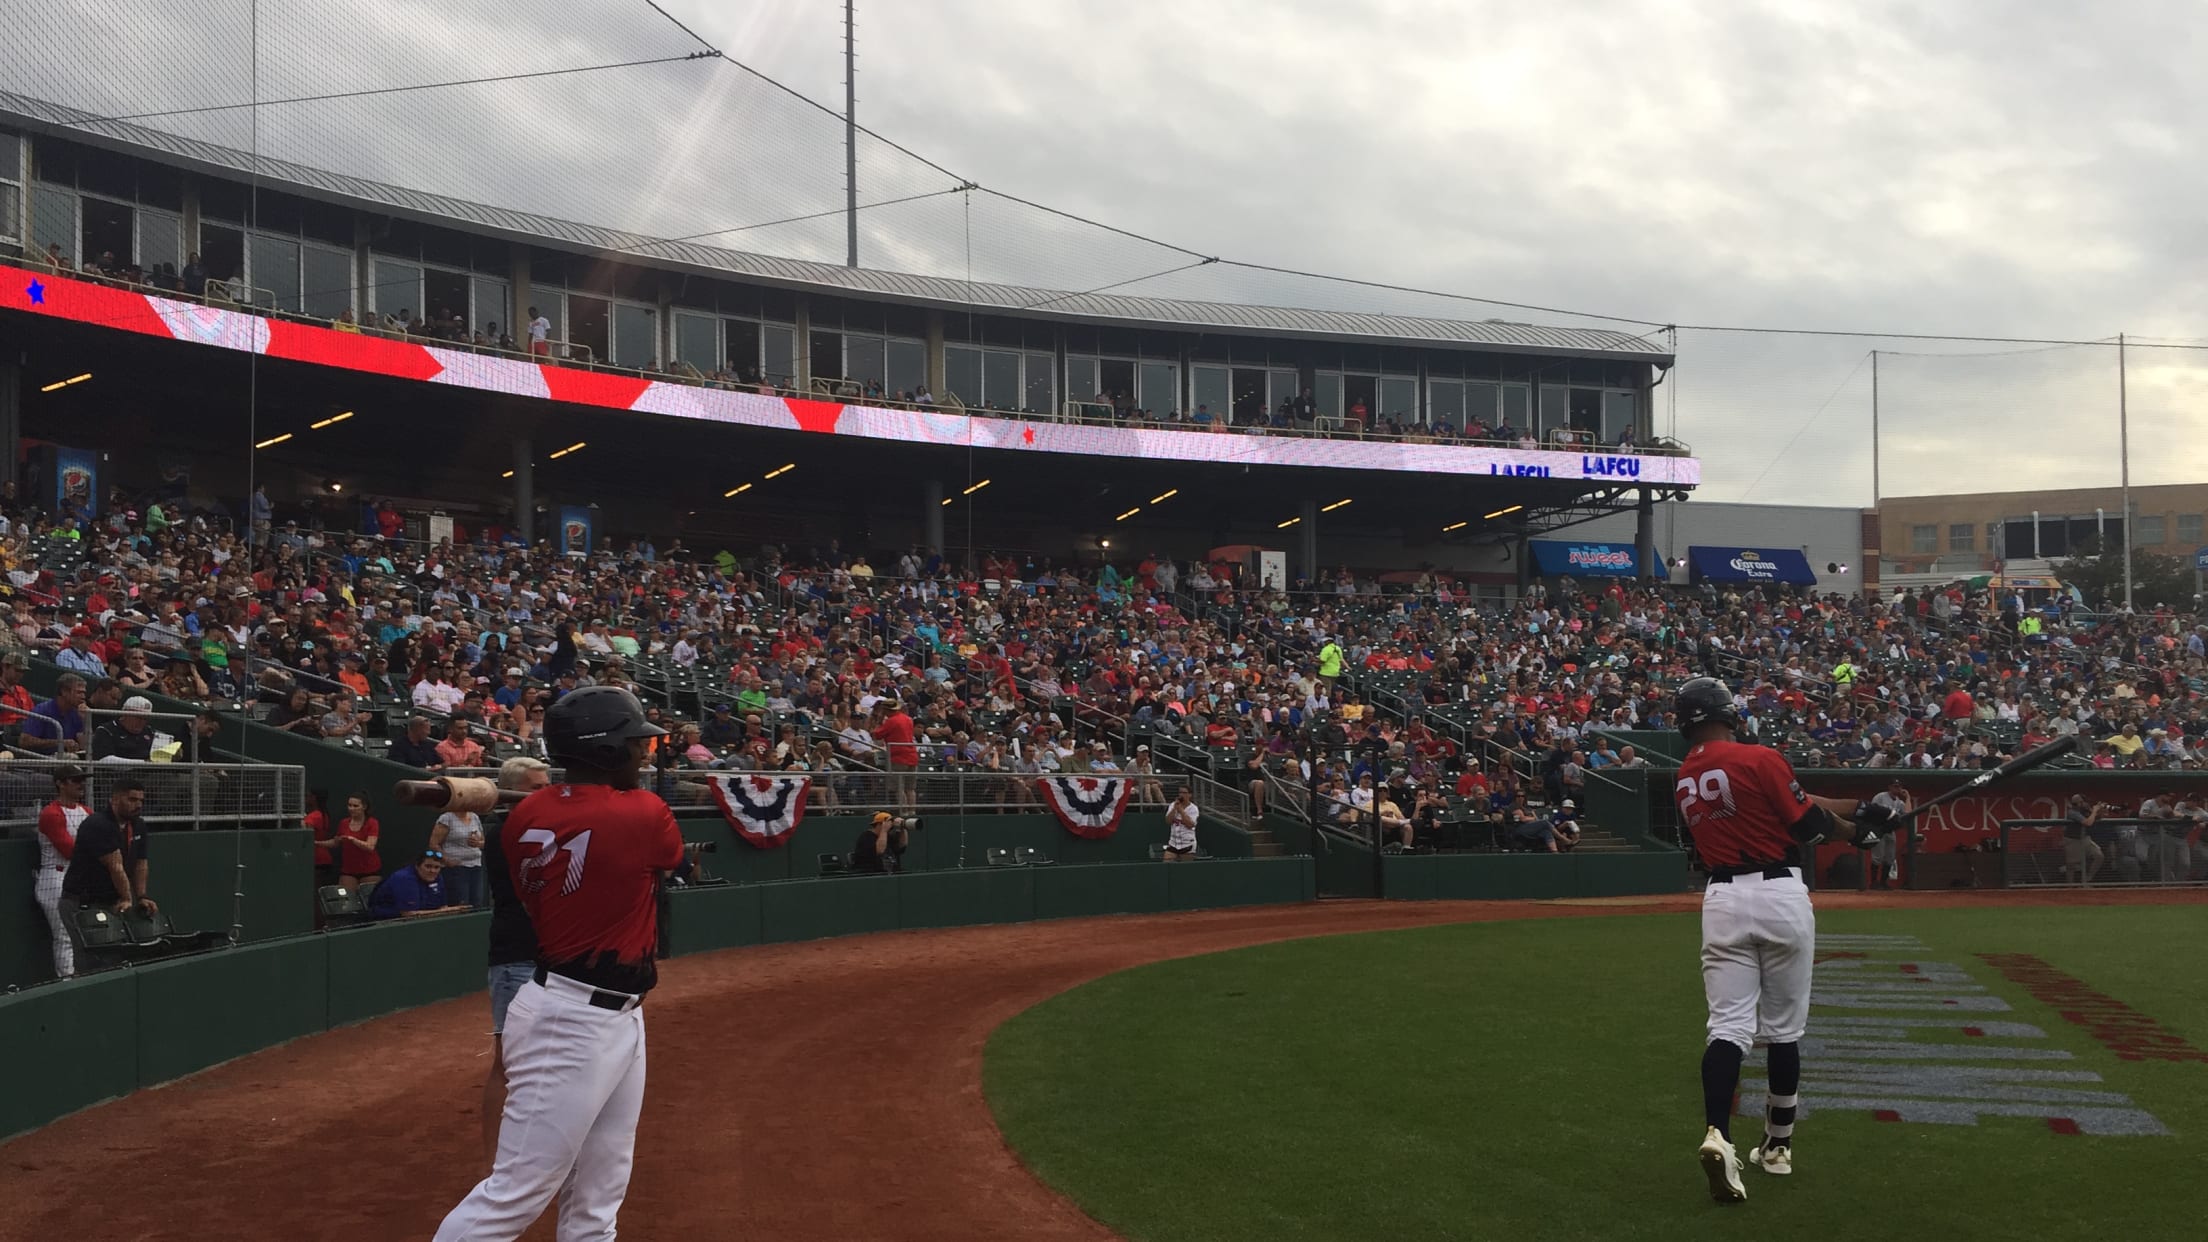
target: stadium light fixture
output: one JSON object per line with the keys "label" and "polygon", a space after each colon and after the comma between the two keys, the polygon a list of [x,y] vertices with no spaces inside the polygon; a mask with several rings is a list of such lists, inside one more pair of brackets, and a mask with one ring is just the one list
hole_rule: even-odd
{"label": "stadium light fixture", "polygon": [[750,489],[755,485],[750,482],[745,482],[723,493],[725,498],[732,498]]}
{"label": "stadium light fixture", "polygon": [[1352,503],[1351,498],[1344,498],[1333,503],[1322,507],[1320,512],[1324,513],[1333,511],[1346,506]]}
{"label": "stadium light fixture", "polygon": [[53,392],[64,388],[90,380],[92,377],[92,373],[84,373],[46,385],[41,387],[40,392],[45,393]]}
{"label": "stadium light fixture", "polygon": [[1168,489],[1168,490],[1152,499],[1150,504],[1155,505],[1173,497],[1178,494],[1178,488]]}
{"label": "stadium light fixture", "polygon": [[1507,507],[1484,515],[1483,520],[1491,520],[1512,513],[1520,511],[1525,507],[1521,504]]}
{"label": "stadium light fixture", "polygon": [[579,441],[562,449],[554,451],[548,455],[548,460],[555,460],[578,451],[585,447],[587,442]]}
{"label": "stadium light fixture", "polygon": [[290,440],[295,437],[293,433],[288,432],[256,443],[255,449],[266,449]]}
{"label": "stadium light fixture", "polygon": [[1469,520],[1462,520],[1442,528],[1444,533],[1448,533],[1463,528],[1469,524]]}
{"label": "stadium light fixture", "polygon": [[501,473],[501,479],[510,479],[515,475],[516,471],[512,469],[509,469]]}
{"label": "stadium light fixture", "polygon": [[941,502],[941,506],[947,507],[954,503],[956,497],[946,497]]}
{"label": "stadium light fixture", "polygon": [[1141,506],[1136,506],[1125,511],[1114,519],[1115,522],[1122,522],[1140,512]]}
{"label": "stadium light fixture", "polygon": [[1100,548],[1105,550],[1109,550],[1111,543],[1110,538],[1103,538],[1099,540]]}
{"label": "stadium light fixture", "polygon": [[770,480],[790,471],[794,470],[796,463],[792,462],[768,472],[763,478]]}
{"label": "stadium light fixture", "polygon": [[986,478],[963,489],[962,495],[970,495],[988,486],[991,480]]}
{"label": "stadium light fixture", "polygon": [[354,417],[354,412],[349,410],[310,424],[310,430],[320,430]]}
{"label": "stadium light fixture", "polygon": [[1286,529],[1300,523],[1301,517],[1293,517],[1277,524],[1275,529]]}

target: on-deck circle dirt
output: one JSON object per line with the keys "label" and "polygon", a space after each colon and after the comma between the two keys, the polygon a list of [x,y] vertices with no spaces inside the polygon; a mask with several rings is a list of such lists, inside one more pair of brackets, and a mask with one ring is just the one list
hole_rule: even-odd
{"label": "on-deck circle dirt", "polygon": [[[668,962],[647,1008],[651,1071],[633,1182],[620,1224],[624,1239],[686,1241],[702,1238],[1015,1240],[1110,1239],[1111,1233],[1029,1175],[999,1137],[981,1093],[980,1059],[990,1031],[1013,1014],[1090,978],[1142,963],[1283,939],[1454,922],[1695,909],[1698,896],[1572,902],[1388,903],[1365,901],[915,932],[736,950]],[[105,1237],[253,1242],[426,1237],[484,1170],[475,1112],[488,1051],[486,1002],[480,994],[307,1039],[81,1113],[0,1147],[0,1179],[9,1193],[0,1239],[46,1238],[93,1229]],[[1823,894],[1819,906],[2200,901],[2203,893]],[[527,1237],[552,1238],[549,1213]]]}

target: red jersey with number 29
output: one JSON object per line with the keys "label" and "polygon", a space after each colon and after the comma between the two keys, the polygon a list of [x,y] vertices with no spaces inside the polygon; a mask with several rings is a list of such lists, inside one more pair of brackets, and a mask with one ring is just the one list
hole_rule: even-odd
{"label": "red jersey with number 29", "polygon": [[1786,862],[1796,842],[1790,830],[1812,806],[1784,756],[1771,748],[1725,740],[1704,742],[1692,748],[1680,766],[1674,797],[1704,865],[1711,867],[1742,867],[1750,864],[1769,865]]}
{"label": "red jersey with number 29", "polygon": [[602,785],[555,784],[533,793],[512,811],[501,830],[501,845],[518,897],[530,917],[538,943],[538,965],[598,988],[641,994],[656,983],[658,873],[679,868],[684,848],[673,814],[661,798],[647,789],[621,790]]}

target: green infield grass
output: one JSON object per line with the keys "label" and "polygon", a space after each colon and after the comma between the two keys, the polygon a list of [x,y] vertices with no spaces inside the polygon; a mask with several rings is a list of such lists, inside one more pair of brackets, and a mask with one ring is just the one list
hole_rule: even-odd
{"label": "green infield grass", "polygon": [[[1099,979],[1016,1016],[991,1037],[984,1072],[987,1095],[1006,1138],[1040,1177],[1137,1242],[1232,1242],[1289,1239],[1706,1240],[1710,1238],[2153,1240],[2208,1238],[2200,1190],[2208,1181],[2208,1064],[2176,1058],[2208,1044],[2208,908],[2140,907],[1824,912],[1810,1040],[1846,1040],[1824,1052],[1805,1044],[1804,1104],[1790,1179],[1746,1168],[1747,1203],[1713,1204],[1693,1155],[1702,1133],[1698,1076],[1704,1022],[1694,915],[1654,915],[1480,923],[1303,940],[1157,964]],[[1744,1156],[1761,1132],[1761,1063],[1751,1064],[1733,1134]],[[2092,1010],[2097,1027],[2066,1020],[2057,1009]],[[2129,1015],[2064,980],[2131,1007]]]}

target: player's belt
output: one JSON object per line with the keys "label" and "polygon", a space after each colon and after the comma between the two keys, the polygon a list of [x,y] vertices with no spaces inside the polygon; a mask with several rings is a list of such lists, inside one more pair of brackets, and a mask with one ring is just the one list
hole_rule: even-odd
{"label": "player's belt", "polygon": [[643,996],[594,988],[589,985],[549,971],[541,965],[534,970],[534,981],[541,986],[550,987],[548,980],[557,979],[568,989],[575,991],[592,1006],[616,1012],[622,1012],[641,1005]]}
{"label": "player's belt", "polygon": [[1798,868],[1784,865],[1775,864],[1766,866],[1752,865],[1737,867],[1721,867],[1712,869],[1708,879],[1713,883],[1729,883],[1739,876],[1755,875],[1767,880],[1798,878]]}

